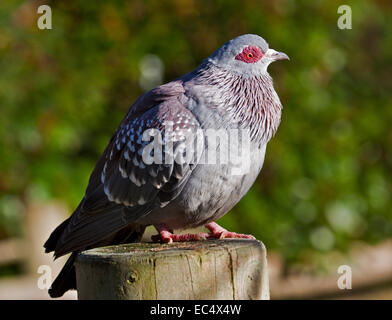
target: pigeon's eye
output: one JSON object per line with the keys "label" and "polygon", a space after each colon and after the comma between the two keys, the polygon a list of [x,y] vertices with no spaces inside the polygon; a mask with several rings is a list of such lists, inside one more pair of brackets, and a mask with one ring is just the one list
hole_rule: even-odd
{"label": "pigeon's eye", "polygon": [[263,56],[264,54],[263,52],[259,47],[255,46],[249,46],[245,48],[244,48],[241,53],[240,53],[234,58],[237,60],[244,61],[242,62],[249,63],[255,63],[260,60]]}

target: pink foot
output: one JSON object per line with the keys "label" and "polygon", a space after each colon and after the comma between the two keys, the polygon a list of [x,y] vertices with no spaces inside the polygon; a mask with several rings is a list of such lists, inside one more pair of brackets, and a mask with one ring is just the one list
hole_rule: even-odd
{"label": "pink foot", "polygon": [[216,239],[234,238],[255,239],[255,237],[251,235],[243,234],[239,234],[234,232],[230,232],[217,224],[218,223],[212,222],[209,223],[204,226],[210,230],[210,232],[208,238],[211,239],[211,238]]}
{"label": "pink foot", "polygon": [[209,236],[209,234],[208,233],[186,234],[174,234],[170,232],[167,228],[161,225],[155,227],[157,229],[159,233],[158,235],[154,235],[150,238],[155,242],[157,242],[161,241],[165,243],[179,242],[196,241],[206,240]]}

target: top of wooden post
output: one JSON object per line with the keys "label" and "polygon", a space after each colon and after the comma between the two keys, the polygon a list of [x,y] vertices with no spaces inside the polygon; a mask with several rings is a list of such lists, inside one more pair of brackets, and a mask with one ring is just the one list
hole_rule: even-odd
{"label": "top of wooden post", "polygon": [[112,257],[135,255],[172,255],[170,254],[179,255],[184,254],[183,250],[206,251],[219,251],[223,249],[227,250],[231,250],[243,247],[256,247],[263,251],[266,250],[264,245],[261,241],[245,239],[226,239],[222,240],[211,240],[203,241],[181,242],[176,242],[169,244],[164,244],[148,242],[142,242],[96,248],[85,251],[79,255],[78,260],[91,259],[103,259]]}

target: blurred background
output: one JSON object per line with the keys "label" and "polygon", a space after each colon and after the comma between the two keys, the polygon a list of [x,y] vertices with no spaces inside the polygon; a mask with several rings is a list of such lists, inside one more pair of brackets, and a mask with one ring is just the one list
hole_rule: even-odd
{"label": "blurred background", "polygon": [[[255,33],[264,37],[274,49],[287,53],[292,60],[273,64],[269,68],[284,108],[282,123],[275,138],[270,142],[263,170],[250,192],[232,211],[219,221],[226,228],[244,233],[251,233],[264,242],[269,252],[271,298],[392,298],[392,127],[392,2],[388,0],[359,1],[229,0],[213,1],[181,0],[159,1],[34,1],[10,0],[0,3],[0,299],[47,299],[46,290],[37,289],[38,265],[52,265],[55,277],[64,260],[52,264],[52,256],[43,254],[42,244],[56,225],[72,213],[81,199],[94,164],[131,104],[139,95],[151,88],[187,73],[229,39],[245,33]],[[338,265],[350,265],[353,273],[353,290],[338,290]],[[41,30],[37,28],[38,6],[48,4],[52,10],[52,30]],[[337,27],[338,6],[348,4],[352,10],[352,30],[342,30]],[[70,292],[64,298],[73,299],[77,296]]]}

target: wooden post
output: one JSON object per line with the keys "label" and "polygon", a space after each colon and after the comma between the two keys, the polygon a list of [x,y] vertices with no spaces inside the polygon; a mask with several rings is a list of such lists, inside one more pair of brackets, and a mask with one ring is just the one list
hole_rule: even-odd
{"label": "wooden post", "polygon": [[243,239],[227,239],[195,242],[186,242],[169,244],[139,243],[92,249],[81,253],[76,260],[76,270],[78,294],[78,299],[117,299],[122,300],[161,299],[165,300],[192,299],[269,299],[269,290],[267,269],[266,250],[264,245],[260,241]]}

